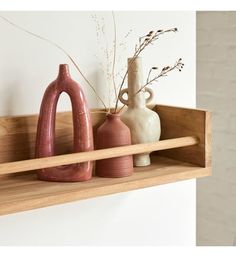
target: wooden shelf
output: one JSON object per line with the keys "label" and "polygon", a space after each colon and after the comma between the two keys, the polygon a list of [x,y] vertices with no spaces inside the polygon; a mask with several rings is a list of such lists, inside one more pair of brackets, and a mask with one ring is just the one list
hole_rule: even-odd
{"label": "wooden shelf", "polygon": [[152,161],[152,165],[140,168],[135,168],[135,172],[133,176],[113,179],[95,177],[89,181],[81,183],[69,183],[47,182],[37,180],[35,173],[23,174],[19,174],[9,178],[0,181],[0,215],[13,213],[58,204],[105,195],[158,185],[194,178],[204,177],[210,175],[210,168],[202,168],[198,166],[183,162],[159,156],[153,156]]}
{"label": "wooden shelf", "polygon": [[[57,117],[56,136],[56,147],[58,156],[44,158],[43,159],[34,159],[35,136],[36,132],[38,115],[11,117],[4,117],[0,118],[0,215],[7,214],[39,208],[84,199],[147,187],[188,179],[203,177],[211,175],[211,116],[209,112],[201,110],[158,105],[151,108],[159,114],[161,121],[161,141],[152,143],[112,148],[112,152],[110,149],[98,150],[92,152],[70,154],[73,138],[71,112],[58,113]],[[148,167],[136,168],[133,176],[113,179],[93,177],[92,180],[85,182],[69,183],[47,182],[37,180],[34,169],[62,165],[90,160],[95,160],[145,152],[152,151],[152,164]],[[93,113],[99,110],[93,110],[92,115],[94,134],[95,136],[97,127],[102,123],[105,118],[105,113]]]}
{"label": "wooden shelf", "polygon": [[25,160],[19,161],[0,164],[0,175],[8,174],[27,171],[35,170],[45,168],[71,164],[104,159],[143,153],[146,152],[151,152],[159,150],[172,149],[188,146],[197,145],[199,142],[198,138],[194,137],[179,137],[181,138],[168,139],[155,142],[125,146],[116,147],[103,149],[77,153],[68,154],[48,157],[31,159],[32,160]]}

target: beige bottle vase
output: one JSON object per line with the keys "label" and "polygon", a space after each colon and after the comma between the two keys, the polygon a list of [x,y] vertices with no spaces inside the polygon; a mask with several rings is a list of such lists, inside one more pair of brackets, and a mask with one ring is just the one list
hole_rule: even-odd
{"label": "beige bottle vase", "polygon": [[[160,120],[158,114],[145,106],[152,101],[153,97],[153,91],[149,88],[145,87],[141,92],[137,93],[144,84],[143,82],[142,69],[142,60],[139,56],[137,59],[132,62],[132,58],[128,59],[129,70],[128,73],[128,88],[122,90],[119,95],[119,100],[124,104],[128,106],[127,110],[122,114],[121,118],[124,123],[130,128],[132,144],[138,144],[143,143],[154,142],[159,141],[161,129],[160,126]],[[150,153],[140,154],[134,155],[134,166],[146,166],[150,165]],[[124,94],[128,94],[128,100],[124,99],[123,96]],[[146,91],[149,95],[147,99],[145,99],[145,95]]]}

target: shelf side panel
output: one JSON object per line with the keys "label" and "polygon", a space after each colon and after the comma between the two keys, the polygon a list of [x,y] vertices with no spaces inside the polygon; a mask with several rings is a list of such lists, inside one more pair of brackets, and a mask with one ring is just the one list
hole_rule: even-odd
{"label": "shelf side panel", "polygon": [[187,108],[158,105],[153,108],[159,115],[161,122],[161,140],[174,138],[178,137],[189,136],[189,135],[198,137],[199,141],[199,145],[190,146],[182,148],[177,148],[158,152],[157,154],[178,160],[191,163],[198,165],[202,167],[211,167],[211,115],[208,111]]}

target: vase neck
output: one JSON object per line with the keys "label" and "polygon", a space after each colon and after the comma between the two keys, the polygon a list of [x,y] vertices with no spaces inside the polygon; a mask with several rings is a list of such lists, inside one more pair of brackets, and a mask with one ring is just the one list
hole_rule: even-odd
{"label": "vase neck", "polygon": [[139,57],[134,60],[131,58],[128,59],[128,87],[129,107],[132,108],[143,108],[146,106],[145,95],[144,91],[143,90],[138,93],[137,93],[141,88],[143,85],[142,63],[142,59]]}
{"label": "vase neck", "polygon": [[60,64],[59,67],[58,79],[64,79],[70,77],[69,68],[68,64]]}
{"label": "vase neck", "polygon": [[111,113],[107,114],[106,118],[107,116],[107,120],[112,121],[116,120],[120,120],[120,114],[114,113]]}

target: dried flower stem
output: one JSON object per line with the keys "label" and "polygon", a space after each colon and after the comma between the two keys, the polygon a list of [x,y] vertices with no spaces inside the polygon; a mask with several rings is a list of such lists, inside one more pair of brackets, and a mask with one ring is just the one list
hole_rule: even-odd
{"label": "dried flower stem", "polygon": [[[146,84],[143,85],[135,94],[135,95],[142,91],[143,89],[155,81],[156,81],[161,77],[167,76],[168,73],[176,69],[179,69],[177,70],[181,71],[184,65],[181,61],[182,61],[181,57],[172,67],[170,66],[164,67],[159,74],[150,80],[149,79],[151,72],[153,69],[152,67],[150,71],[149,72],[148,79],[146,83]],[[154,68],[156,68],[155,66]]]}
{"label": "dried flower stem", "polygon": [[116,99],[117,97],[118,99],[117,92],[115,81],[115,71],[116,55],[116,51],[117,39],[116,24],[115,16],[114,11],[112,11],[113,23],[114,32],[113,53],[113,58],[112,73],[112,77],[113,85]]}
{"label": "dried flower stem", "polygon": [[50,40],[47,39],[28,30],[12,22],[3,16],[0,15],[0,19],[1,18],[9,24],[22,31],[46,42],[54,46],[60,50],[68,57],[85,81],[89,86],[92,90],[96,96],[101,102],[105,109],[107,109],[107,108],[104,102],[101,98],[97,93],[95,89],[89,81],[82,72],[78,65],[67,51],[59,45]]}
{"label": "dried flower stem", "polygon": [[[130,62],[125,73],[119,88],[118,97],[124,85],[124,83],[128,74],[128,72],[133,63],[136,59],[141,53],[144,49],[158,39],[160,35],[162,35],[169,32],[177,32],[177,28],[172,28],[174,29],[162,30],[157,30],[156,32],[152,31],[151,31],[145,36],[139,38],[139,45],[140,46],[136,47],[133,57],[132,57]],[[115,111],[113,112],[117,112],[117,111],[119,99],[117,96],[115,107]]]}
{"label": "dried flower stem", "polygon": [[[158,80],[161,77],[167,76],[167,72],[168,73],[176,69],[180,71],[181,71],[184,65],[185,64],[180,61],[182,61],[181,57],[172,67],[170,66],[163,67],[163,68],[159,74],[150,80],[150,76],[152,71],[155,70],[157,70],[157,67],[152,67],[149,71],[147,80],[146,84],[143,85],[134,95],[135,95],[141,92],[142,90],[153,82]],[[119,110],[120,113],[125,106],[125,103]]]}
{"label": "dried flower stem", "polygon": [[157,69],[157,67],[152,67],[149,71],[147,78],[147,82],[146,82],[147,84],[150,78],[150,76],[154,68]]}

